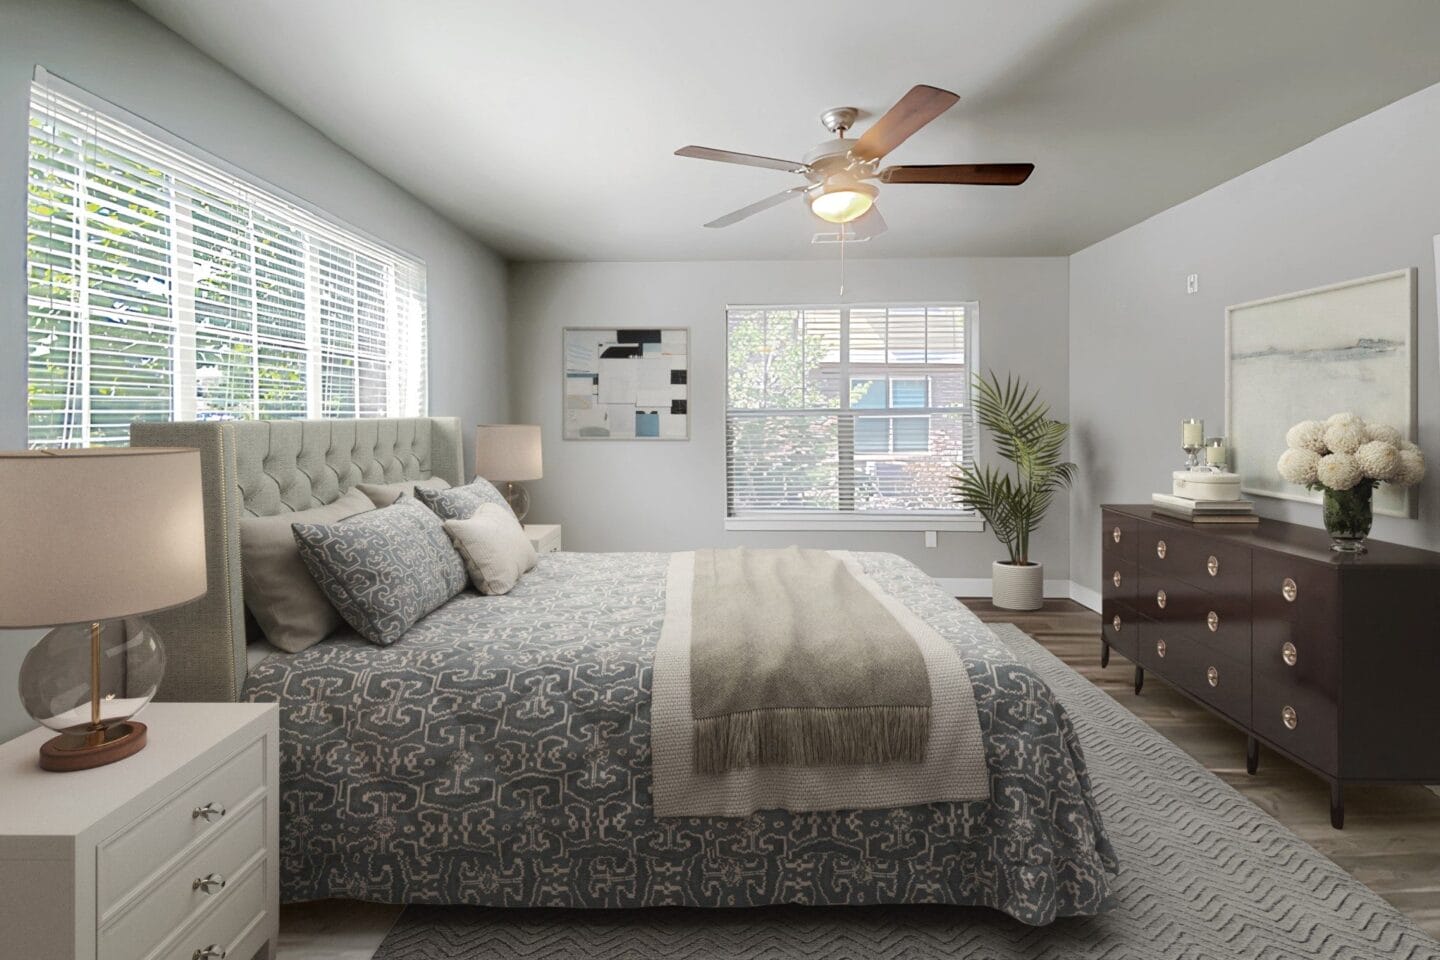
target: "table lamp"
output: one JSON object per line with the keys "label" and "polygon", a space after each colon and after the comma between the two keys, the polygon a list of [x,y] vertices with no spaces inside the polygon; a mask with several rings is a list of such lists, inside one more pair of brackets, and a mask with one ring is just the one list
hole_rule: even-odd
{"label": "table lamp", "polygon": [[542,478],[542,454],[541,433],[539,425],[482,425],[477,426],[476,441],[475,472],[478,477],[505,483],[504,493],[518,520],[523,521],[530,507],[530,496],[520,482]]}
{"label": "table lamp", "polygon": [[164,652],[155,633],[138,615],[173,607],[203,596],[207,587],[199,452],[191,449],[151,448],[93,448],[0,453],[0,628],[55,627],[28,653],[21,667],[19,688],[23,706],[36,721],[60,734],[41,746],[40,767],[58,771],[87,769],[114,762],[137,752],[146,744],[146,725],[131,718],[153,698],[164,669]]}

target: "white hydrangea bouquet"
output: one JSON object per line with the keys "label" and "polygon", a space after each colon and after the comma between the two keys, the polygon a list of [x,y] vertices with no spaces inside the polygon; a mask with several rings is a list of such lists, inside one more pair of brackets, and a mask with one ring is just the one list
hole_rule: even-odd
{"label": "white hydrangea bouquet", "polygon": [[1368,423],[1353,413],[1338,413],[1323,421],[1306,420],[1296,424],[1286,433],[1287,450],[1280,457],[1276,468],[1284,480],[1323,492],[1325,525],[1332,538],[1332,548],[1344,552],[1362,552],[1373,520],[1372,497],[1374,488],[1382,482],[1401,487],[1417,485],[1425,475],[1425,460],[1418,446],[1402,437],[1398,429],[1381,423]]}

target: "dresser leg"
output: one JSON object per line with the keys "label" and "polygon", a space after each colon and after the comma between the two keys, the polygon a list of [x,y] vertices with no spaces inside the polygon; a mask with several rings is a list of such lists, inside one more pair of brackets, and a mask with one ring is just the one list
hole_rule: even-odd
{"label": "dresser leg", "polygon": [[1246,756],[1246,769],[1248,774],[1253,775],[1257,773],[1259,760],[1259,747],[1258,740],[1253,737],[1247,737]]}
{"label": "dresser leg", "polygon": [[1110,658],[1110,647],[1107,641],[1102,638],[1101,645],[1101,657],[1100,661],[1102,668],[1108,667]]}
{"label": "dresser leg", "polygon": [[1340,780],[1331,781],[1331,822],[1334,829],[1343,829],[1344,818],[1343,786]]}
{"label": "dresser leg", "polygon": [[1144,671],[1143,667],[1136,665],[1134,672],[1134,692],[1138,695],[1142,690],[1144,679]]}

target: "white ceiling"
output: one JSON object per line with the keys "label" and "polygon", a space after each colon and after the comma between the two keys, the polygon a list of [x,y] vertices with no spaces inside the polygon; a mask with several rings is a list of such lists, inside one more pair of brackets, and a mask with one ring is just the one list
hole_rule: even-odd
{"label": "white ceiling", "polygon": [[797,159],[827,135],[817,117],[827,107],[851,104],[876,117],[914,83],[927,83],[959,92],[962,102],[889,156],[899,163],[1031,161],[1038,169],[1022,188],[893,184],[880,188],[889,233],[850,250],[869,257],[1061,255],[1073,252],[1394,100],[1440,80],[1440,3],[1435,0],[843,0],[599,0],[134,0],[141,7],[380,171],[513,259],[779,259],[835,256],[835,249],[810,245],[815,223],[798,200],[718,231],[700,224],[799,181],[781,172],[677,158],[672,151],[688,143]]}

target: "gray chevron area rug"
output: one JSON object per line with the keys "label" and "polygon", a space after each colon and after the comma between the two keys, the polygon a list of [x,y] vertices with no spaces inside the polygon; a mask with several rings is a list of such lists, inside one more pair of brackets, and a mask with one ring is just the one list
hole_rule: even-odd
{"label": "gray chevron area rug", "polygon": [[994,625],[997,634],[1052,686],[1079,730],[1098,802],[1121,861],[1114,911],[1102,917],[1061,920],[1045,928],[1028,927],[990,910],[935,906],[827,908],[785,907],[733,910],[666,908],[637,911],[503,910],[460,907],[407,908],[374,957],[378,960],[489,960],[494,957],[557,960],[945,960],[1091,960],[1290,960],[1294,958],[1440,958],[1440,945],[1378,897],[1012,625]]}

